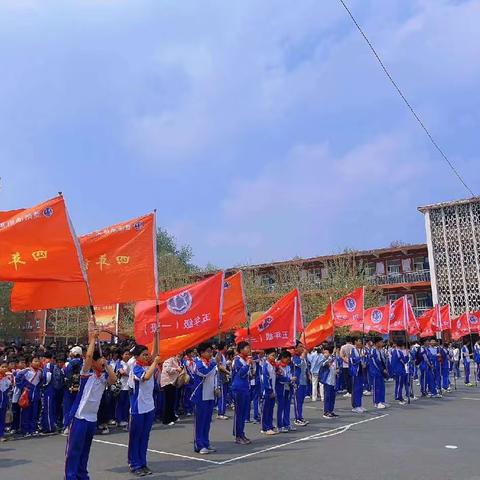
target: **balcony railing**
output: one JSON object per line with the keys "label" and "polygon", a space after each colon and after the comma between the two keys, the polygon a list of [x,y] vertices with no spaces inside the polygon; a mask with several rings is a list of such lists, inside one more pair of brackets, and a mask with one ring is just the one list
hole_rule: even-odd
{"label": "balcony railing", "polygon": [[367,278],[367,282],[373,285],[401,284],[404,283],[430,282],[430,270],[423,270],[421,271],[410,272],[404,273],[394,273],[386,275],[378,275],[372,276]]}

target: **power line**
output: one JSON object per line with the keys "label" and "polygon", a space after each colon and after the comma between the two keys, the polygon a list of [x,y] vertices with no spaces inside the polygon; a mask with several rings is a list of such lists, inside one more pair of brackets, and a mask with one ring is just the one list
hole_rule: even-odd
{"label": "power line", "polygon": [[358,30],[370,48],[386,75],[413,115],[431,142],[446,162],[452,171],[468,192],[473,196],[475,195],[471,188],[467,184],[462,177],[453,164],[435,140],[427,128],[405,96],[400,88],[387,69],[382,60],[351,12],[343,0],[339,0],[345,9]]}

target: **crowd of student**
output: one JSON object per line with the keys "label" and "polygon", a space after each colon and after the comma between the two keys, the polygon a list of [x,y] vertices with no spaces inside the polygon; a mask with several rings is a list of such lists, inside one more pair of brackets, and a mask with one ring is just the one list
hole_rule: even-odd
{"label": "crowd of student", "polygon": [[[233,437],[237,444],[246,445],[252,443],[245,433],[245,423],[258,423],[262,434],[271,435],[288,432],[307,425],[303,412],[304,398],[324,401],[324,419],[336,418],[335,403],[337,395],[351,397],[352,411],[358,414],[365,413],[364,397],[371,396],[374,409],[387,408],[385,381],[395,381],[394,398],[402,406],[416,399],[415,390],[420,390],[418,395],[437,398],[450,391],[463,374],[464,385],[472,386],[480,380],[480,340],[470,349],[466,344],[444,344],[435,339],[426,339],[407,348],[403,341],[386,344],[380,336],[364,342],[362,338],[347,338],[341,347],[327,343],[309,352],[300,344],[290,350],[251,351],[248,341],[228,348],[222,342],[216,346],[206,343],[161,362],[155,345],[151,354],[145,346],[127,343],[96,349],[97,334],[92,334],[87,348],[74,345],[66,351],[53,345],[49,349],[11,346],[0,347],[0,441],[22,436],[49,435],[60,431],[67,435],[65,479],[88,478],[87,466],[90,447],[94,433],[108,434],[111,427],[122,428],[129,432],[128,466],[137,477],[151,474],[146,458],[150,431],[155,421],[161,421],[167,426],[174,425],[182,415],[194,416],[194,451],[203,455],[216,451],[208,438],[215,408],[217,420],[229,420],[227,413],[232,408]],[[290,418],[292,404],[294,419]]]}

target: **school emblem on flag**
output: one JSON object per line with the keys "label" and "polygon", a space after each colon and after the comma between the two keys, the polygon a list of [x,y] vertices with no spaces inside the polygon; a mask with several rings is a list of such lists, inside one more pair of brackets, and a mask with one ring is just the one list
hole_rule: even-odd
{"label": "school emblem on flag", "polygon": [[172,297],[167,300],[167,307],[170,312],[175,315],[182,315],[186,313],[190,309],[192,305],[192,297],[189,291],[185,291]]}
{"label": "school emblem on flag", "polygon": [[229,289],[231,286],[231,284],[227,281],[225,281],[224,284],[224,289]]}
{"label": "school emblem on flag", "polygon": [[141,222],[136,222],[134,225],[135,230],[139,231],[140,230],[143,228],[143,223]]}
{"label": "school emblem on flag", "polygon": [[478,323],[478,319],[475,315],[471,315],[470,314],[469,319],[470,324],[476,325]]}
{"label": "school emblem on flag", "polygon": [[350,312],[350,313],[355,311],[357,305],[355,299],[351,297],[349,297],[345,299],[345,307],[348,312]]}
{"label": "school emblem on flag", "polygon": [[48,218],[52,216],[54,212],[53,208],[49,207],[48,207],[43,210],[43,215]]}
{"label": "school emblem on flag", "polygon": [[372,311],[371,315],[371,319],[374,324],[378,324],[382,322],[383,318],[383,314],[380,310],[376,309]]}
{"label": "school emblem on flag", "polygon": [[273,322],[274,320],[272,316],[267,316],[258,326],[258,332],[262,332],[268,328]]}

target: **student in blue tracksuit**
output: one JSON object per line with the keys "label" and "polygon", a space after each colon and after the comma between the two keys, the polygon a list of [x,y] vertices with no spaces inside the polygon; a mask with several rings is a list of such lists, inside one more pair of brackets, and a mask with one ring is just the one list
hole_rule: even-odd
{"label": "student in blue tracksuit", "polygon": [[451,392],[449,374],[450,376],[450,370],[449,353],[446,347],[442,345],[438,346],[440,363],[441,383],[441,387],[443,391],[447,392]]}
{"label": "student in blue tracksuit", "polygon": [[[193,381],[191,381],[184,386],[183,409],[187,417],[193,415],[194,406],[192,402],[193,386]],[[182,364],[190,377],[193,380],[195,373],[195,362],[193,356],[194,349],[187,349],[184,357],[182,361]],[[220,402],[219,407],[220,409]],[[218,368],[218,362],[217,365]]]}
{"label": "student in blue tracksuit", "polygon": [[41,401],[42,407],[41,422],[42,433],[54,433],[56,430],[56,416],[55,391],[53,381],[53,376],[56,368],[55,361],[51,352],[46,352],[44,356],[45,362],[43,366],[42,379],[42,390]]}
{"label": "student in blue tracksuit", "polygon": [[218,380],[220,391],[221,389],[220,395],[217,400],[217,419],[222,420],[228,420],[229,418],[226,414],[228,396],[229,378],[229,371],[227,370],[226,347],[225,342],[220,342],[217,347],[217,352],[215,359],[217,365],[218,375]]}
{"label": "student in blue tracksuit", "polygon": [[63,404],[63,423],[64,433],[68,433],[67,421],[70,417],[69,416],[70,411],[78,393],[80,386],[80,374],[83,364],[82,353],[82,347],[76,346],[70,350],[70,359],[64,367],[64,381]]}
{"label": "student in blue tracksuit", "polygon": [[235,438],[235,442],[239,444],[249,444],[252,442],[245,436],[245,425],[250,404],[250,379],[254,363],[250,355],[251,352],[249,342],[242,341],[237,344],[237,351],[238,355],[234,359],[232,367],[232,393],[235,407],[233,425],[233,434]]}
{"label": "student in blue tracksuit", "polygon": [[[16,382],[20,388],[22,394],[28,395],[29,401],[29,405],[27,408],[21,409],[21,418],[20,422],[21,426],[21,430],[25,437],[29,437],[37,434],[37,424],[39,412],[41,387],[42,383],[43,374],[39,357],[35,355],[31,358],[30,366],[16,374]],[[24,394],[27,390],[28,394]]]}
{"label": "student in blue tracksuit", "polygon": [[403,394],[403,390],[405,390],[406,399],[410,396],[409,367],[409,352],[404,348],[405,344],[403,340],[399,340],[396,345],[391,354],[391,367],[395,382],[395,400],[399,402],[399,404],[404,405],[407,403]]}
{"label": "student in blue tracksuit", "polygon": [[132,365],[129,374],[129,386],[132,390],[130,398],[130,422],[128,452],[128,462],[131,472],[137,476],[143,476],[151,474],[151,470],[147,467],[147,452],[150,433],[155,417],[155,406],[153,393],[154,389],[154,375],[157,370],[160,362],[160,358],[157,354],[158,350],[157,342],[155,340],[152,357],[150,354],[147,347],[142,345],[136,345],[133,351],[135,361]]}
{"label": "student in blue tracksuit", "polygon": [[261,419],[262,421],[262,428],[261,433],[268,435],[274,435],[278,433],[278,430],[274,428],[273,421],[273,417],[276,395],[276,373],[277,369],[276,358],[276,353],[274,349],[272,349],[265,352],[267,356],[266,360],[262,366],[262,373],[261,377],[262,385],[263,407]]}
{"label": "student in blue tracksuit", "polygon": [[427,365],[426,378],[429,392],[429,396],[436,398],[440,398],[441,396],[437,389],[438,382],[440,370],[438,356],[438,352],[435,339],[431,339],[425,343],[426,348],[425,350],[427,359],[428,359]]}
{"label": "student in blue tracksuit", "polygon": [[251,408],[253,405],[253,423],[260,423],[260,411],[261,389],[261,367],[263,352],[254,352],[252,356],[253,364],[252,369],[252,373],[250,379],[250,402],[247,414],[246,422],[249,423],[250,419]]}
{"label": "student in blue tracksuit", "polygon": [[333,355],[333,347],[328,347],[323,350],[323,355],[320,364],[319,379],[324,387],[324,412],[323,417],[329,419],[339,416],[334,411],[336,394],[335,389],[338,369],[335,355]]}
{"label": "student in blue tracksuit", "polygon": [[371,374],[369,370],[369,358],[371,353],[373,349],[373,342],[368,340],[364,348],[365,360],[365,368],[363,372],[363,396],[368,396],[372,395],[372,381]]}
{"label": "student in blue tracksuit", "polygon": [[374,340],[374,347],[371,352],[369,359],[369,368],[372,380],[373,398],[373,403],[377,409],[382,409],[386,408],[385,397],[385,379],[388,375],[387,363],[385,358],[383,348],[384,345],[382,337],[376,337]]}
{"label": "student in blue tracksuit", "polygon": [[292,374],[291,361],[291,354],[287,351],[282,351],[280,354],[275,387],[276,388],[277,408],[277,427],[280,433],[285,433],[296,430],[296,428],[290,424],[290,414],[292,395],[292,390],[297,380],[295,376]]}
{"label": "student in blue tracksuit", "polygon": [[107,365],[106,361],[95,348],[95,343],[99,332],[96,328],[91,335],[81,374],[80,388],[67,418],[67,424],[69,428],[65,457],[65,480],[90,479],[87,468],[91,444],[97,425],[97,416],[101,399],[107,384],[111,385],[116,382],[116,376],[113,370]]}
{"label": "student in blue tracksuit", "polygon": [[471,355],[469,351],[469,349],[467,345],[463,345],[461,349],[461,355],[462,361],[464,368],[464,381],[466,386],[473,386],[473,383],[470,382],[470,361]]}
{"label": "student in blue tracksuit", "polygon": [[362,407],[363,385],[363,370],[365,367],[365,359],[363,349],[362,350],[363,343],[361,338],[357,338],[351,351],[349,358],[349,373],[352,380],[352,411],[355,413],[363,413],[367,410]]}
{"label": "student in blue tracksuit", "polygon": [[292,357],[293,374],[297,379],[294,390],[294,409],[295,417],[294,424],[298,426],[305,426],[309,423],[303,416],[303,407],[305,398],[307,393],[308,383],[308,367],[306,351],[302,345],[298,344]]}
{"label": "student in blue tracksuit", "polygon": [[194,451],[201,454],[207,454],[217,451],[210,443],[209,435],[216,394],[220,393],[218,387],[218,375],[217,364],[212,358],[213,352],[212,345],[208,343],[202,343],[196,348],[199,355],[195,360],[195,372],[193,378],[193,388],[192,401],[194,405]]}
{"label": "student in blue tracksuit", "polygon": [[6,361],[1,360],[0,363],[0,441],[5,441],[5,426],[6,414],[9,403],[9,395],[12,389],[13,381],[10,375],[7,375],[8,365]]}

